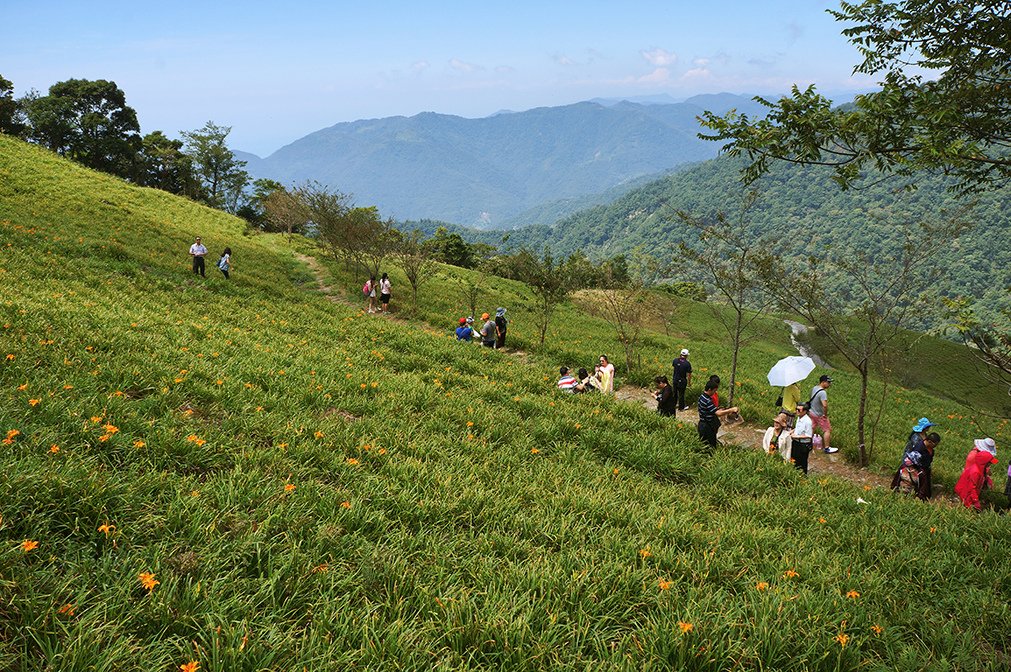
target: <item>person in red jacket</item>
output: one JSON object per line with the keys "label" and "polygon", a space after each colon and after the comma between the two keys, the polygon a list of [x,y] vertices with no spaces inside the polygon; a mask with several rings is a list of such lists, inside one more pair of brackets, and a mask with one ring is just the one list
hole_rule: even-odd
{"label": "person in red jacket", "polygon": [[984,487],[992,487],[992,481],[988,475],[989,466],[998,462],[996,455],[996,445],[993,439],[987,438],[974,440],[974,446],[967,455],[965,467],[955,487],[955,491],[966,507],[980,510],[981,506],[979,498],[980,493]]}

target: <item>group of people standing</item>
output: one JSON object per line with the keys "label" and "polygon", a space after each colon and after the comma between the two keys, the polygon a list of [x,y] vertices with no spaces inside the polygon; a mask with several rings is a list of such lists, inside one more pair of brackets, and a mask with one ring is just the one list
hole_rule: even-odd
{"label": "group of people standing", "polygon": [[475,331],[474,326],[475,319],[471,316],[460,318],[455,333],[458,341],[471,342],[480,342],[482,346],[490,348],[501,349],[505,347],[508,328],[508,321],[505,316],[507,311],[504,307],[497,307],[494,320],[488,312],[481,314],[482,326]]}
{"label": "group of people standing", "polygon": [[[208,249],[202,243],[202,239],[198,235],[190,248],[189,253],[192,259],[192,271],[195,275],[199,275],[205,278],[205,257],[208,253]],[[217,268],[222,272],[225,279],[229,279],[229,272],[231,269],[231,257],[232,253],[229,247],[226,247],[216,263]]]}
{"label": "group of people standing", "polygon": [[601,355],[592,375],[584,368],[579,368],[575,376],[572,375],[571,369],[565,366],[560,367],[560,377],[556,385],[560,391],[571,393],[583,393],[596,391],[608,394],[614,394],[614,379],[615,367],[609,360],[608,355]]}
{"label": "group of people standing", "polygon": [[[363,285],[362,290],[363,296],[366,301],[366,309],[369,314],[387,312],[389,312],[389,303],[391,299],[392,289],[392,285],[387,273],[382,273],[380,280],[377,282],[375,276],[370,276],[369,280]],[[377,294],[378,296],[378,307],[377,304]]]}

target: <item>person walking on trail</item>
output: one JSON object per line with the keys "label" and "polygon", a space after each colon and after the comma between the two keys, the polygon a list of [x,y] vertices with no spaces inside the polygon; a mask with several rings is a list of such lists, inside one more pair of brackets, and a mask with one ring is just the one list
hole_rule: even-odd
{"label": "person walking on trail", "polygon": [[595,368],[595,374],[600,384],[599,387],[600,391],[606,394],[614,394],[614,375],[615,369],[614,365],[610,363],[606,354],[600,356],[599,363]]}
{"label": "person walking on trail", "polygon": [[688,359],[689,353],[689,349],[682,349],[678,358],[674,360],[672,365],[673,369],[672,381],[673,391],[676,398],[675,402],[678,410],[684,410],[688,408],[685,397],[687,388],[691,383],[692,373],[692,366]]}
{"label": "person walking on trail", "polygon": [[838,453],[838,448],[831,447],[831,425],[828,415],[828,406],[827,391],[834,379],[827,375],[821,375],[818,385],[812,388],[811,395],[809,402],[809,416],[815,430],[822,434],[822,450],[826,453]]}
{"label": "person walking on trail", "polygon": [[218,261],[216,263],[217,268],[223,273],[225,279],[229,280],[229,272],[231,269],[231,257],[232,253],[229,247],[226,247]]}
{"label": "person walking on trail", "polygon": [[992,481],[988,473],[990,465],[998,462],[996,455],[997,448],[994,439],[988,437],[975,440],[973,447],[967,455],[964,469],[955,487],[955,491],[966,507],[981,510],[980,493],[985,488],[992,487]]}
{"label": "person walking on trail", "polygon": [[[941,440],[940,436],[936,433],[917,432],[914,426],[914,432],[906,446],[901,463],[891,482],[891,489],[906,494],[914,494],[924,502],[932,495],[931,466],[935,450]],[[926,427],[933,426],[923,417],[917,425]]]}
{"label": "person walking on trail", "polygon": [[709,446],[711,450],[718,446],[717,435],[723,417],[739,413],[739,407],[722,409],[718,408],[718,390],[721,378],[713,374],[707,382],[704,390],[700,395],[698,402],[699,421],[697,427],[700,439],[705,444]]}
{"label": "person walking on trail", "polygon": [[796,409],[797,415],[794,428],[791,433],[791,458],[796,468],[800,469],[806,475],[808,471],[808,460],[813,444],[813,437],[814,433],[813,422],[810,415],[810,403],[805,402],[797,405]]}
{"label": "person walking on trail", "polygon": [[657,402],[657,410],[661,416],[675,417],[677,408],[673,389],[666,376],[659,376],[654,379],[657,389],[654,395]]}
{"label": "person walking on trail", "polygon": [[482,346],[490,348],[495,348],[496,338],[495,323],[490,319],[490,315],[484,312],[480,318],[485,322],[478,332],[480,333]]}
{"label": "person walking on trail", "polygon": [[192,258],[192,269],[194,274],[198,274],[202,277],[205,277],[205,257],[208,252],[207,248],[203,245],[201,237],[196,237],[194,243],[190,248],[189,253]]}
{"label": "person walking on trail", "polygon": [[361,289],[366,300],[366,308],[368,313],[372,314],[376,312],[377,286],[375,277],[373,274]]}
{"label": "person walking on trail", "polygon": [[379,312],[389,312],[389,304],[391,297],[391,283],[387,273],[383,273],[379,282],[380,300],[381,307]]}
{"label": "person walking on trail", "polygon": [[505,317],[506,309],[502,307],[496,309],[495,325],[496,333],[496,340],[495,349],[501,349],[505,347],[508,322]]}

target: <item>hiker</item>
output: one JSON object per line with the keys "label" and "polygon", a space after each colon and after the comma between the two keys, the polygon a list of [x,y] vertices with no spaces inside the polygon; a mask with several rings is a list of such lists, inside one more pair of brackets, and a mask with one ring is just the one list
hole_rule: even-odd
{"label": "hiker", "polygon": [[666,376],[658,376],[653,380],[657,386],[657,390],[654,395],[657,402],[657,409],[660,415],[675,417],[677,408],[674,391]]}
{"label": "hiker", "polygon": [[783,387],[780,411],[786,413],[791,427],[796,407],[801,401],[801,392],[798,382],[793,384]]}
{"label": "hiker", "polygon": [[773,425],[766,430],[763,439],[763,449],[767,454],[772,455],[779,454],[785,461],[789,461],[791,456],[791,446],[792,440],[790,435],[789,414],[781,413],[774,418]]}
{"label": "hiker", "polygon": [[[916,432],[914,427],[915,441],[912,435],[905,449],[902,461],[891,482],[891,489],[906,494],[914,494],[924,502],[932,495],[931,466],[935,450],[941,439],[937,432],[932,433]],[[923,417],[917,427],[926,422],[926,426],[933,426]]]}
{"label": "hiker", "polygon": [[473,337],[473,330],[471,324],[474,318],[460,318],[458,326],[455,331],[457,340],[462,341],[471,342]]}
{"label": "hiker", "polygon": [[808,459],[813,446],[814,427],[810,412],[811,406],[809,402],[798,404],[796,408],[797,416],[794,428],[791,432],[791,448],[790,457],[796,468],[801,469],[806,476],[808,472]]}
{"label": "hiker", "polygon": [[599,391],[599,380],[594,376],[590,375],[586,368],[580,368],[577,373],[578,383],[576,390],[577,393],[584,393],[594,391]]}
{"label": "hiker", "polygon": [[232,253],[229,247],[226,247],[218,261],[216,263],[217,268],[223,273],[225,279],[229,280],[229,272],[231,268],[231,255]]}
{"label": "hiker", "polygon": [[496,309],[495,325],[496,333],[496,340],[495,349],[503,349],[505,346],[508,323],[505,317],[506,309],[502,307]]}
{"label": "hiker", "polygon": [[366,308],[368,313],[372,314],[376,312],[377,284],[373,274],[361,289],[366,300]]}
{"label": "hiker", "polygon": [[672,364],[673,370],[672,380],[674,393],[676,397],[676,405],[678,410],[684,410],[688,408],[685,398],[687,387],[691,384],[692,370],[692,366],[688,359],[689,353],[689,349],[682,349],[678,358],[674,360]]}
{"label": "hiker", "polygon": [[614,365],[610,363],[606,354],[600,356],[599,363],[595,368],[595,374],[599,382],[599,390],[606,394],[614,394],[614,375],[615,369]]}
{"label": "hiker", "polygon": [[206,247],[202,243],[202,238],[197,236],[194,243],[190,248],[189,253],[192,258],[192,269],[194,274],[199,274],[201,277],[205,277],[205,263],[204,258],[208,251]]}
{"label": "hiker", "polygon": [[714,375],[707,381],[704,391],[700,395],[698,402],[699,421],[697,427],[700,439],[705,444],[714,449],[718,446],[717,435],[721,422],[720,418],[734,414],[739,413],[739,407],[734,407],[723,409],[718,408],[718,391],[720,380],[718,376]]}
{"label": "hiker", "polygon": [[560,369],[560,378],[557,383],[557,388],[561,391],[568,393],[574,393],[578,384],[576,378],[571,375],[569,368],[562,366]]}
{"label": "hiker", "polygon": [[389,312],[389,304],[391,297],[391,283],[388,277],[388,274],[384,272],[379,282],[380,300],[381,307],[379,312]]}
{"label": "hiker", "polygon": [[820,432],[822,437],[822,450],[826,453],[836,453],[839,449],[831,446],[831,424],[828,417],[828,408],[827,391],[834,379],[827,375],[821,375],[818,385],[812,388],[811,397],[808,402],[810,419],[815,430]]}
{"label": "hiker", "polygon": [[992,481],[988,473],[990,465],[998,462],[996,455],[996,444],[992,438],[987,437],[983,439],[976,439],[972,448],[966,458],[965,467],[955,487],[955,491],[966,507],[981,510],[981,505],[979,497],[983,489],[992,487]]}
{"label": "hiker", "polygon": [[482,314],[481,319],[485,322],[479,331],[481,338],[482,347],[494,348],[496,341],[495,323],[490,318],[490,316],[487,312]]}

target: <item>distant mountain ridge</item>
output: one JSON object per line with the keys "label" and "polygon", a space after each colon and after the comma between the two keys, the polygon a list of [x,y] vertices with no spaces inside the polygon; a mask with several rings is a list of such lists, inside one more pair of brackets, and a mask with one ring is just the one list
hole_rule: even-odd
{"label": "distant mountain ridge", "polygon": [[410,117],[395,117],[341,123],[305,136],[262,159],[251,154],[236,152],[253,176],[271,178],[286,184],[315,180],[355,196],[357,203],[378,206],[383,215],[402,219],[437,219],[483,228],[531,223],[515,217],[549,203],[600,194],[617,186],[715,156],[719,145],[699,139],[697,118],[706,108],[719,113],[734,107],[753,114],[761,107],[743,95],[720,94],[672,104],[645,104],[622,101],[606,105],[593,102],[507,113],[476,119],[426,112]]}

